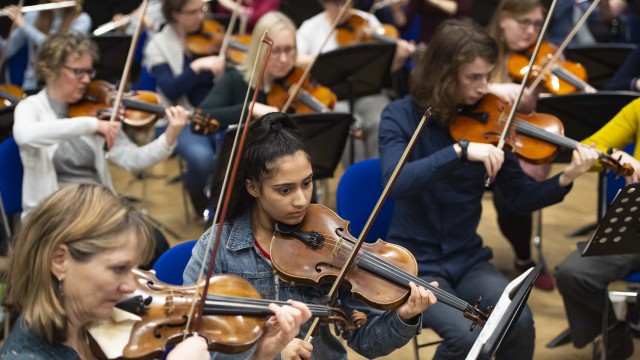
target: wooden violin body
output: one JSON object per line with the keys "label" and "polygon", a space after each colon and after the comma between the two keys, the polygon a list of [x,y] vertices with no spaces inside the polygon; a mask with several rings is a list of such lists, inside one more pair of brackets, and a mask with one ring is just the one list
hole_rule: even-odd
{"label": "wooden violin body", "polygon": [[0,99],[3,101],[0,101],[0,109],[10,106],[14,106],[20,101],[25,98],[25,94],[23,90],[19,87],[15,85],[7,84],[0,84]]}
{"label": "wooden violin body", "polygon": [[[337,99],[336,95],[328,88],[317,84],[312,80],[307,77],[304,81],[296,99],[295,98],[288,110],[292,113],[330,112],[335,106]],[[267,96],[267,103],[272,106],[282,109],[286,103],[290,96],[289,89],[299,81],[305,71],[295,66],[286,78],[275,81],[273,87]]]}
{"label": "wooden violin body", "polygon": [[229,43],[229,46],[226,51],[226,58],[236,65],[240,64],[244,61],[248,48],[251,39],[251,35],[233,35]]}
{"label": "wooden violin body", "polygon": [[223,25],[216,21],[211,19],[205,19],[202,23],[199,31],[195,33],[187,35],[187,48],[191,54],[198,56],[216,55],[219,53],[225,33],[225,29]]}
{"label": "wooden violin body", "polygon": [[395,43],[399,37],[399,32],[394,26],[387,24],[382,24],[380,28],[376,29],[371,29],[366,19],[353,13],[346,22],[338,26],[336,30],[336,39],[339,45],[344,46],[357,44],[363,42],[378,42]]}
{"label": "wooden violin body", "polygon": [[[112,110],[111,106],[114,100],[116,90],[114,85],[103,80],[92,80],[85,93],[84,97],[80,102],[70,105],[68,112],[70,117],[89,116],[97,117],[101,119],[108,119],[111,115]],[[142,127],[151,126],[158,118],[156,114],[138,110],[130,109],[125,109],[121,119],[125,123],[134,127]],[[149,91],[139,91],[127,94],[124,98],[131,99],[135,99],[149,103],[159,104],[159,99],[156,93]]]}
{"label": "wooden violin body", "polygon": [[[551,73],[545,75],[544,80],[544,85],[547,91],[558,95],[584,91],[587,79],[587,74],[586,70],[581,64],[566,60],[562,61],[558,61],[552,66]],[[531,54],[533,49],[528,49],[526,54],[516,53],[511,54],[507,62],[507,67],[509,75],[516,81],[521,81],[524,77],[529,66]],[[543,42],[535,61],[532,70],[532,76],[536,78],[549,58],[555,53],[555,49],[548,42]]]}

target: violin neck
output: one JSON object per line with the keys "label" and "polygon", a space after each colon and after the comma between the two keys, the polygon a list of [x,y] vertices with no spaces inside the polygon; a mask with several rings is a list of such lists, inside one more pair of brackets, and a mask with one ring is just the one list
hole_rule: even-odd
{"label": "violin neck", "polygon": [[551,72],[559,78],[565,81],[573,86],[580,91],[584,91],[587,85],[587,83],[581,79],[557,64],[554,64],[552,67]]}
{"label": "violin neck", "polygon": [[374,32],[370,35],[372,39],[374,39],[382,43],[389,44],[397,44],[397,39],[394,38],[386,35],[377,34],[374,29]]}
{"label": "violin neck", "polygon": [[248,46],[234,39],[231,39],[229,43],[229,47],[232,49],[247,53],[246,52],[248,51]]}
{"label": "violin neck", "polygon": [[[236,315],[259,316],[269,316],[274,314],[269,308],[269,304],[273,303],[280,306],[291,305],[287,302],[264,299],[249,298],[217,295],[208,295],[204,309],[204,315]],[[307,304],[311,312],[312,316],[316,317],[327,318],[332,314],[331,310],[325,306],[313,304]]]}
{"label": "violin neck", "polygon": [[[547,131],[535,125],[525,121],[517,121],[515,129],[518,133],[535,138],[539,140],[544,141],[551,144],[573,150],[577,149],[579,142],[570,138]],[[598,152],[601,157],[605,154]]]}
{"label": "violin neck", "polygon": [[143,111],[155,114],[162,115],[165,113],[165,107],[160,105],[133,99],[122,99],[122,103],[124,107],[129,109]]}
{"label": "violin neck", "polygon": [[302,103],[312,109],[316,112],[327,112],[332,111],[328,107],[305,90],[301,89],[299,93],[299,98]]}

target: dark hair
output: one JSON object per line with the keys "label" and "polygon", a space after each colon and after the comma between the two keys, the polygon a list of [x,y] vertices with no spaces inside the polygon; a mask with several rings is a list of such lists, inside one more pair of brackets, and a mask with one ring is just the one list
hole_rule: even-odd
{"label": "dark hair", "polygon": [[174,23],[174,20],[172,16],[174,11],[176,12],[180,12],[188,1],[189,0],[163,0],[161,10],[163,15],[167,22]]}
{"label": "dark hair", "polygon": [[426,51],[420,59],[410,79],[410,93],[414,96],[417,103],[423,110],[431,106],[434,118],[444,125],[448,124],[452,117],[457,104],[458,82],[458,71],[464,65],[472,62],[479,57],[494,65],[497,57],[497,46],[495,41],[488,35],[487,31],[470,19],[450,19],[443,22],[430,42]]}
{"label": "dark hair", "polygon": [[286,113],[274,112],[265,115],[251,123],[249,128],[245,147],[243,151],[239,168],[228,213],[229,218],[233,218],[239,215],[246,209],[252,207],[255,200],[246,189],[245,180],[252,180],[259,183],[274,170],[268,166],[273,162],[283,157],[292,155],[299,151],[304,152],[309,158],[309,151],[296,126]]}

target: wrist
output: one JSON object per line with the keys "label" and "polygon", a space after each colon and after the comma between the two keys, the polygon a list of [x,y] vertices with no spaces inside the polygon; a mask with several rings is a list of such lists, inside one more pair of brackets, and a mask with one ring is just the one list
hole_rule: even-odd
{"label": "wrist", "polygon": [[567,174],[567,173],[563,171],[560,175],[559,180],[559,184],[561,187],[565,187],[571,184],[575,179],[575,178],[568,175]]}

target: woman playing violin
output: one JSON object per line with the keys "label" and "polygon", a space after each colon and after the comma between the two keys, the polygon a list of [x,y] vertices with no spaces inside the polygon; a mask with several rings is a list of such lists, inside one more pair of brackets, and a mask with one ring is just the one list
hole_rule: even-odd
{"label": "woman playing violin", "polygon": [[[292,226],[299,223],[306,217],[309,208],[313,185],[313,175],[308,151],[290,119],[284,113],[271,113],[252,123],[248,135],[247,144],[241,158],[240,169],[229,209],[229,217],[223,225],[221,240],[213,271],[217,273],[229,273],[245,277],[260,291],[262,296],[269,299],[290,298],[319,304],[328,289],[288,284],[274,277],[270,262],[271,254],[270,246],[276,221]],[[435,302],[434,294],[411,283],[411,295],[406,302],[395,310],[382,313],[368,309],[360,302],[353,299],[348,292],[339,294],[339,300],[343,307],[356,307],[368,314],[368,321],[362,328],[354,330],[348,341],[350,347],[367,358],[382,356],[406,344],[418,331],[420,324],[419,314]],[[280,353],[283,359],[311,358],[328,359],[347,359],[347,353],[339,341],[334,338],[327,326],[322,326],[310,344],[296,338]],[[198,242],[184,274],[184,281],[187,285],[195,281],[200,268],[210,233],[216,231],[217,225],[207,231]]]}
{"label": "woman playing violin", "polygon": [[[10,57],[17,53],[25,44],[28,46],[28,61],[26,66],[22,88],[28,91],[34,91],[38,89],[38,83],[36,77],[36,72],[33,65],[35,63],[39,48],[49,35],[61,34],[71,31],[87,34],[91,26],[91,19],[88,14],[80,11],[78,7],[70,7],[46,11],[30,12],[23,15],[18,6],[11,5],[4,8],[8,13],[9,18],[15,23],[15,29],[12,31],[8,41],[4,40],[0,41],[0,48],[8,46],[7,53],[7,57]],[[41,0],[40,3],[59,2],[63,0]]]}
{"label": "woman playing violin", "polygon": [[[388,180],[426,108],[431,108],[432,115],[391,192],[395,206],[387,240],[405,247],[416,256],[419,276],[431,281],[436,280],[442,289],[468,302],[474,302],[480,294],[483,308],[494,305],[509,281],[489,261],[492,256],[491,250],[483,247],[482,238],[477,233],[486,174],[496,180],[494,186],[502,189],[510,205],[520,211],[530,211],[561,201],[570,188],[573,180],[586,171],[599,156],[593,149],[582,147],[575,151],[572,163],[559,174],[547,180],[536,182],[524,174],[513,154],[489,144],[470,142],[464,139],[456,143],[450,134],[450,127],[458,110],[476,104],[488,91],[488,83],[499,53],[495,42],[484,29],[468,20],[447,20],[442,24],[414,71],[410,85],[411,95],[388,105],[383,112],[380,129],[380,149],[383,178]],[[441,359],[459,359],[468,353],[480,330],[469,331],[468,321],[451,309],[438,303],[433,310],[423,313],[424,325],[434,329],[445,341],[438,347],[435,357]],[[497,358],[514,359],[529,359],[533,357],[534,331],[531,311],[526,307],[498,350]]]}
{"label": "woman playing violin", "polygon": [[[101,185],[74,184],[57,191],[43,201],[33,212],[17,238],[10,259],[11,263],[4,304],[19,316],[9,336],[0,350],[0,357],[4,359],[95,359],[89,340],[88,327],[93,323],[111,318],[117,302],[127,297],[137,289],[131,270],[141,263],[147,262],[153,252],[153,232],[144,217],[133,209],[129,202],[117,196],[109,189]],[[297,334],[299,325],[309,317],[309,311],[304,304],[294,303],[283,307],[271,306],[276,310],[272,321],[267,323],[268,328],[251,359],[270,359]],[[206,341],[197,335],[180,343],[168,355],[167,359],[210,359]]]}
{"label": "woman playing violin", "polygon": [[[13,131],[24,167],[22,205],[24,219],[36,205],[56,190],[70,183],[87,183],[102,184],[112,188],[111,178],[105,158],[105,145],[109,149],[110,159],[127,170],[140,171],[157,162],[168,158],[176,145],[178,135],[184,126],[188,115],[186,110],[178,106],[167,109],[168,127],[164,134],[154,141],[142,147],[133,144],[120,129],[120,123],[100,120],[94,117],[84,117],[68,118],[68,105],[82,100],[86,89],[95,71],[92,66],[97,59],[97,49],[94,43],[83,35],[71,32],[50,38],[42,44],[35,67],[38,75],[46,84],[44,89],[20,102],[15,109]],[[166,246],[166,241],[158,243],[158,253]]]}
{"label": "woman playing violin", "polygon": [[[571,332],[571,339],[575,347],[581,348],[590,343],[592,339],[602,332],[602,321],[608,287],[611,282],[624,278],[626,275],[640,270],[640,254],[582,257],[578,251],[574,251],[556,267],[556,276],[558,289],[563,299]],[[614,150],[612,157],[631,165],[635,170],[632,176],[625,178],[627,184],[640,181],[640,147],[636,146],[632,155],[621,150],[631,143],[640,141],[640,100],[635,100],[626,106],[602,128],[582,142],[588,144],[595,143],[597,148],[605,152],[610,148]],[[610,330],[607,337],[607,359],[626,359],[633,354],[633,341],[628,322],[617,322],[615,316],[610,315],[608,327]],[[594,170],[601,170],[600,166],[594,166]],[[612,309],[610,303],[608,309]]]}
{"label": "woman playing violin", "polygon": [[[213,85],[213,79],[220,76],[224,70],[224,60],[216,55],[197,57],[188,50],[187,35],[198,31],[202,25],[207,8],[202,0],[163,0],[162,11],[167,23],[161,31],[152,36],[144,52],[144,64],[157,82],[157,88],[165,104],[180,105],[187,109],[192,109],[202,101]],[[216,135],[204,136],[194,134],[186,127],[180,135],[180,142],[175,152],[187,162],[187,169],[184,180],[197,214],[202,215],[207,205],[205,190],[208,178],[215,168],[216,150]]]}
{"label": "woman playing violin", "polygon": [[[215,86],[199,106],[203,113],[208,114],[213,118],[217,119],[223,128],[231,124],[237,123],[240,117],[253,66],[258,53],[258,49],[263,33],[267,31],[269,36],[273,41],[273,48],[265,72],[263,83],[260,87],[256,103],[253,109],[253,117],[259,117],[271,112],[280,111],[279,107],[285,104],[269,104],[270,95],[276,91],[276,87],[281,88],[282,81],[290,75],[294,69],[297,51],[295,33],[295,25],[287,16],[279,12],[269,12],[259,20],[253,32],[245,59],[238,69],[229,69],[217,82]],[[252,84],[252,89],[256,84]]]}
{"label": "woman playing violin", "polygon": [[[341,46],[337,34],[330,37],[325,47],[321,49],[322,43],[331,30],[331,25],[338,16],[342,7],[346,5],[346,0],[320,0],[324,11],[303,22],[296,34],[299,54],[297,62],[299,66],[304,67],[308,66],[313,56],[320,50],[326,52],[334,50]],[[384,93],[359,98],[355,101],[353,112],[356,121],[353,128],[355,150],[354,161],[358,161],[378,156],[378,128],[381,110],[390,100]],[[381,28],[381,24],[374,16],[362,11],[350,8],[341,20],[336,31],[353,32],[363,31],[374,31]],[[414,44],[398,38],[396,45],[396,50],[390,71],[395,71],[401,68],[405,62],[415,51]],[[341,25],[349,25],[349,20],[353,17],[365,19],[364,25],[368,29],[352,29]],[[335,110],[349,112],[349,107],[346,100],[338,103]],[[350,146],[346,145],[343,159],[349,159]]]}

